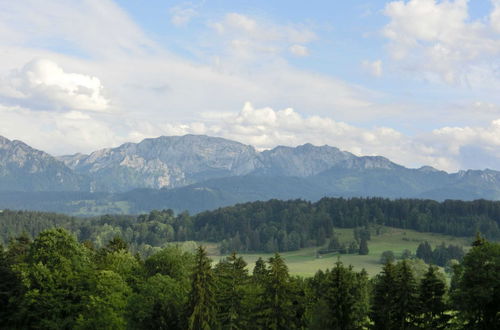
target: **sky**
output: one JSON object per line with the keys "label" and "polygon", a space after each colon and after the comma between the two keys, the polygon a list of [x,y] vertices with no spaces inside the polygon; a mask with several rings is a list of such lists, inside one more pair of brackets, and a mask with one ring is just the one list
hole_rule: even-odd
{"label": "sky", "polygon": [[81,153],[164,135],[204,134],[232,139],[263,150],[280,145],[295,146],[307,143],[334,146],[358,155],[381,155],[408,167],[428,165],[450,172],[466,169],[500,169],[500,0],[425,0],[381,1],[377,0],[327,1],[241,1],[207,0],[203,1],[131,0],[26,0],[20,1],[0,0],[0,135],[12,140],[18,139],[54,155]]}

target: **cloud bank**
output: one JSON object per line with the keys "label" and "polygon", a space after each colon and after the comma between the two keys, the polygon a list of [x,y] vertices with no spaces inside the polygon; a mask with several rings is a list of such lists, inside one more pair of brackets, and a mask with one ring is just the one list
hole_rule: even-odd
{"label": "cloud bank", "polygon": [[[152,38],[117,4],[109,0],[85,0],[77,3],[66,0],[0,2],[0,51],[3,60],[0,64],[0,123],[0,134],[23,141],[54,154],[85,152],[160,135],[203,134],[220,136],[251,144],[261,149],[282,145],[294,146],[308,142],[318,145],[328,144],[361,155],[382,155],[404,165],[415,167],[426,164],[450,171],[465,168],[499,167],[500,143],[500,108],[492,97],[467,100],[445,105],[447,117],[441,111],[436,115],[428,104],[398,103],[387,94],[336,76],[312,70],[306,65],[319,59],[317,43],[331,43],[335,51],[344,51],[335,40],[328,40],[309,22],[283,22],[267,17],[230,10],[208,17],[201,7],[184,2],[165,10],[166,25],[180,34],[193,26],[202,26],[184,52],[173,53],[169,44]],[[410,0],[389,2],[383,11],[389,21],[382,30],[391,58],[369,54],[355,60],[353,71],[359,71],[359,65],[383,85],[387,76],[402,71],[445,86],[486,86],[493,90],[500,86],[495,68],[500,54],[500,1],[495,0],[488,15],[480,19],[471,20],[467,1]],[[409,89],[402,98],[417,92]]]}

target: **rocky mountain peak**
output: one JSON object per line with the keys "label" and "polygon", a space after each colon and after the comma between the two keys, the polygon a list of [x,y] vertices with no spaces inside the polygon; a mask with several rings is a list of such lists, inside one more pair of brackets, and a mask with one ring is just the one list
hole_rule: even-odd
{"label": "rocky mountain peak", "polygon": [[11,141],[0,136],[0,191],[10,190],[15,191],[59,190],[79,190],[83,188],[84,182],[61,162],[50,155],[42,151],[33,148],[21,141],[17,140]]}

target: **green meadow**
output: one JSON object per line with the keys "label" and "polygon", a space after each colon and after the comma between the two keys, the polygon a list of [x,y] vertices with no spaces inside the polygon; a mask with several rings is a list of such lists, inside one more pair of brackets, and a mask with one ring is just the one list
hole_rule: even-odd
{"label": "green meadow", "polygon": [[[371,277],[377,274],[381,271],[380,257],[383,252],[389,250],[393,251],[396,257],[400,257],[404,250],[409,249],[414,255],[419,244],[424,241],[428,241],[433,248],[442,243],[463,246],[466,251],[470,245],[472,238],[468,238],[456,237],[432,233],[424,233],[411,230],[406,230],[388,227],[384,227],[378,236],[372,233],[371,239],[368,243],[369,251],[369,255],[347,254],[341,254],[335,253],[320,255],[316,254],[319,248],[306,248],[296,251],[280,253],[286,261],[292,275],[298,275],[307,277],[312,276],[320,269],[324,270],[332,267],[338,259],[347,265],[352,265],[356,271],[364,268]],[[251,269],[259,257],[267,259],[273,255],[264,253],[246,253],[242,255]],[[341,241],[348,242],[354,240],[353,229],[334,229]],[[204,243],[207,247],[212,259],[216,261],[223,257],[218,252],[218,248],[216,244],[212,243]]]}

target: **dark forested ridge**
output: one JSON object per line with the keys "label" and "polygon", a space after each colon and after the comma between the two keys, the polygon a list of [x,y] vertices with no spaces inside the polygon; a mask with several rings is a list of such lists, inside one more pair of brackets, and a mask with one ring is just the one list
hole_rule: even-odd
{"label": "dark forested ridge", "polygon": [[500,322],[500,243],[490,243],[478,235],[463,261],[454,267],[451,287],[447,286],[443,274],[434,266],[429,266],[423,274],[417,274],[410,266],[407,260],[386,263],[381,273],[370,280],[364,270],[357,272],[339,261],[325,271],[319,271],[311,278],[294,277],[289,274],[286,262],[278,253],[266,260],[258,259],[250,273],[244,259],[235,253],[213,265],[203,247],[198,247],[195,253],[186,252],[176,247],[163,248],[145,259],[131,254],[126,242],[116,237],[99,249],[88,243],[80,243],[66,230],[58,228],[43,231],[32,240],[22,236],[10,241],[6,249],[0,245],[0,328],[5,329],[358,329],[499,329]]}
{"label": "dark forested ridge", "polygon": [[80,218],[51,213],[3,210],[0,214],[0,240],[7,244],[9,238],[24,233],[31,237],[36,236],[41,230],[58,226],[66,228],[74,233],[80,241],[90,241],[99,247],[109,240],[116,236],[122,237],[136,251],[153,246],[161,246],[167,242],[192,240],[219,242],[226,251],[263,251],[267,252],[296,250],[305,247],[322,245],[335,234],[335,228],[363,228],[376,231],[379,226],[386,226],[452,235],[472,237],[478,231],[482,233],[489,239],[496,240],[500,239],[500,202],[480,200],[468,202],[464,201],[450,201],[438,202],[430,200],[405,199],[393,200],[378,198],[325,198],[315,203],[300,200],[259,202],[247,203],[191,215],[186,212],[175,214],[172,210],[154,211],[139,216],[107,215],[91,218]]}

